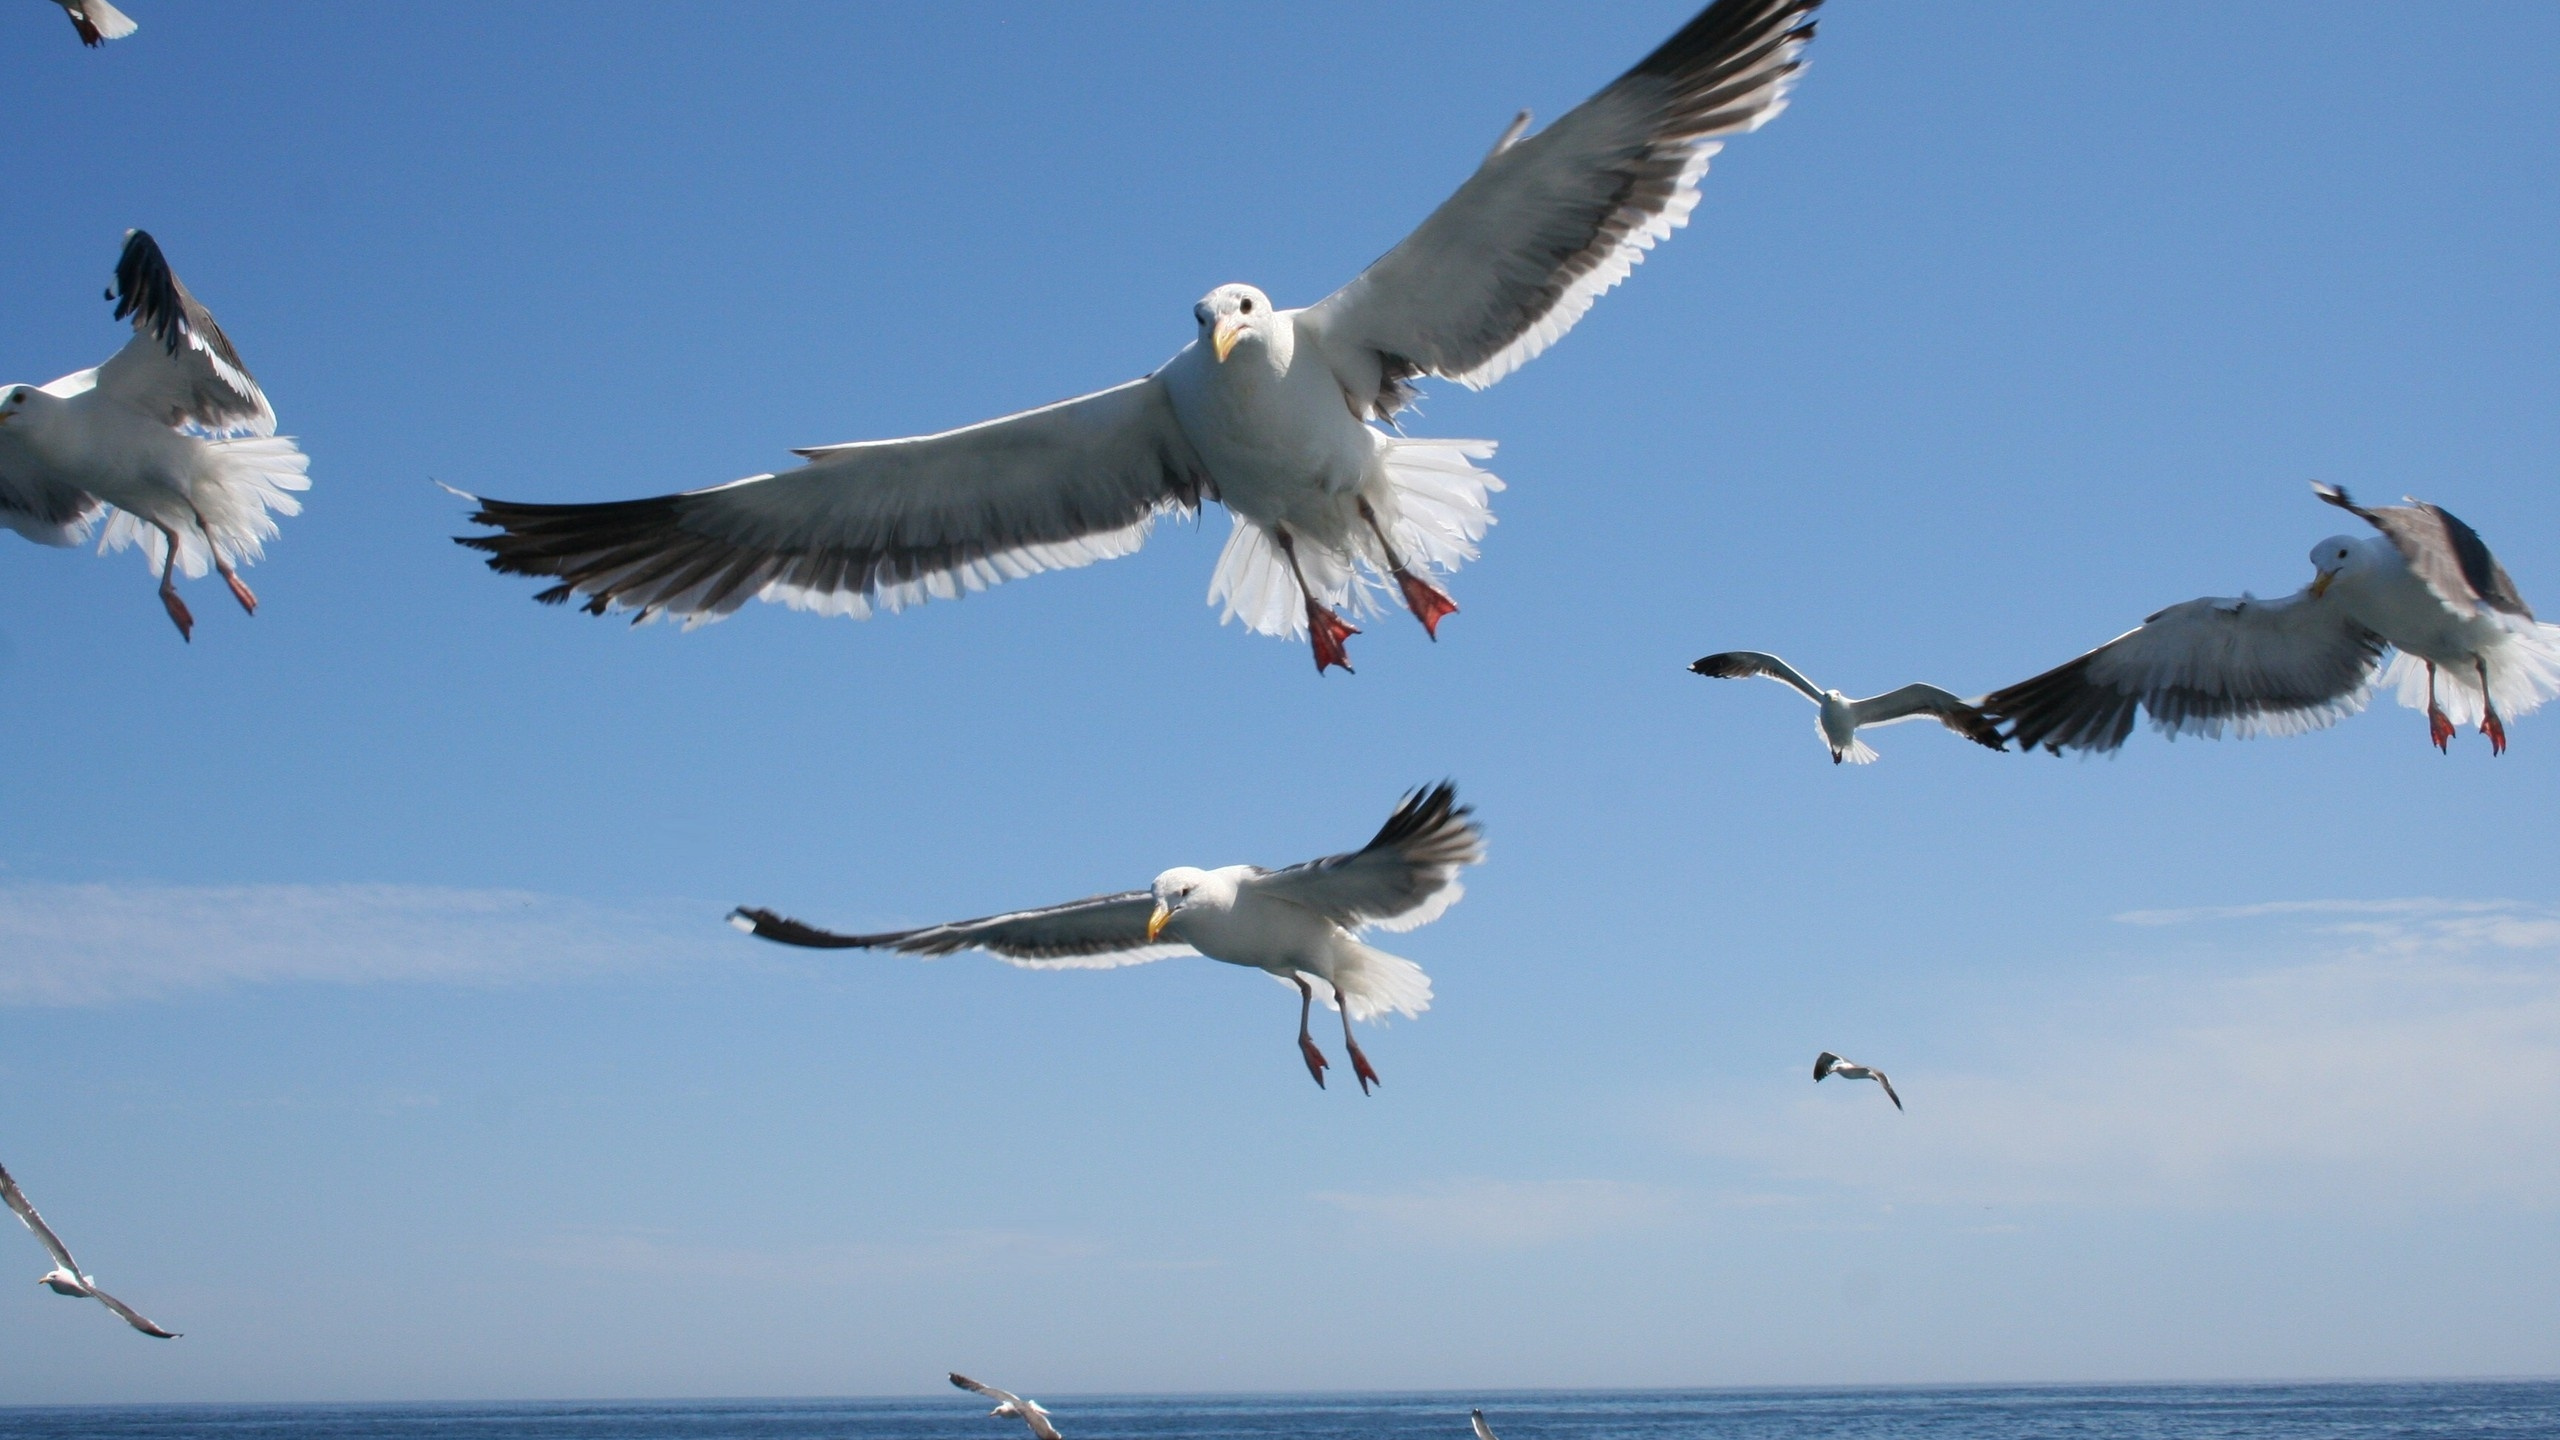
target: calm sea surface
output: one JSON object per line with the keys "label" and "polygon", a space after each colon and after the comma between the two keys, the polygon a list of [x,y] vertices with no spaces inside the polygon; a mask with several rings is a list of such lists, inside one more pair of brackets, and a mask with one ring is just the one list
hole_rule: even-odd
{"label": "calm sea surface", "polygon": [[[1673,1392],[1516,1392],[1480,1394],[1185,1398],[1059,1397],[1049,1403],[1069,1440],[1255,1440],[1468,1440],[1466,1409],[1481,1403],[1502,1440],[1779,1440],[1783,1437],[1982,1437],[1986,1440],[2204,1440],[2208,1437],[2355,1437],[2560,1438],[2560,1382],[2445,1382],[2378,1384],[2034,1387]],[[719,1440],[725,1437],[850,1437],[860,1440],[1028,1440],[1023,1427],[987,1419],[957,1394],[927,1401],[737,1401],[386,1406],[178,1406],[0,1409],[0,1438],[210,1436],[233,1440],[477,1440],[482,1437],[553,1437],[564,1440]]]}

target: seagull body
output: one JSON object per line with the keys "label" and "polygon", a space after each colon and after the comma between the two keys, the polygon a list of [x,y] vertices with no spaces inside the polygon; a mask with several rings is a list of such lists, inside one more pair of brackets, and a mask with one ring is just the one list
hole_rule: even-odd
{"label": "seagull body", "polygon": [[2129,736],[2138,707],[2166,734],[2289,734],[2324,727],[2365,708],[2377,679],[2397,686],[2402,703],[2428,715],[2431,742],[2444,749],[2460,723],[2476,721],[2498,754],[2507,746],[2503,718],[2527,713],[2560,692],[2560,627],[2539,622],[2475,531],[2437,505],[2362,508],[2338,487],[2314,484],[2320,499],[2365,519],[2379,534],[2330,536],[2311,549],[2315,578],[2298,593],[2278,600],[2203,598],[2156,612],[2140,627],[2056,669],[1987,696],[1980,705],[2022,749],[2113,751]]}
{"label": "seagull body", "polygon": [[1037,1440],[1062,1440],[1047,1411],[1036,1402],[1001,1389],[983,1384],[956,1372],[950,1372],[948,1378],[954,1386],[998,1401],[989,1414],[993,1417],[1023,1420]]}
{"label": "seagull body", "polygon": [[1456,872],[1483,859],[1482,835],[1447,783],[1407,795],[1365,848],[1274,871],[1242,864],[1211,870],[1179,866],[1161,873],[1150,887],[1031,910],[898,932],[852,936],[825,931],[763,909],[741,908],[729,917],[733,926],[763,938],[814,948],[884,948],[933,957],[973,949],[1028,968],[1105,968],[1194,954],[1269,973],[1299,990],[1302,1001],[1299,1046],[1309,1072],[1321,1087],[1328,1062],[1309,1034],[1314,979],[1324,982],[1328,1005],[1342,1013],[1345,1044],[1365,1094],[1378,1078],[1349,1027],[1392,1010],[1410,1017],[1429,1007],[1431,982],[1418,965],[1360,942],[1357,932],[1370,925],[1401,932],[1435,920],[1464,893]]}
{"label": "seagull body", "polygon": [[1813,1072],[1816,1083],[1834,1074],[1846,1079],[1872,1080],[1878,1083],[1899,1112],[1904,1108],[1884,1072],[1843,1058],[1832,1052],[1825,1051],[1818,1055]]}
{"label": "seagull body", "polygon": [[82,1271],[64,1244],[42,1218],[4,1167],[0,1167],[0,1197],[51,1254],[56,1266],[37,1281],[61,1296],[96,1299],[140,1333],[157,1338],[179,1338],[177,1334],[158,1326],[98,1287],[93,1277]]}
{"label": "seagull body", "polygon": [[180,283],[151,236],[130,231],[116,271],[115,318],[133,317],[134,337],[106,363],[45,384],[0,386],[0,523],[39,543],[64,547],[82,542],[103,518],[102,551],[139,543],[159,576],[161,602],[185,639],[195,620],[176,590],[175,575],[219,570],[242,608],[254,615],[257,600],[235,568],[255,561],[277,528],[271,515],[299,513],[295,492],[308,488],[307,459],[289,438],[276,436],[273,410],[211,315]]}
{"label": "seagull body", "polygon": [[69,17],[85,46],[95,48],[106,40],[123,38],[137,31],[139,25],[105,0],[53,0]]}
{"label": "seagull body", "polygon": [[1195,340],[1155,373],[1112,389],[942,434],[799,450],[805,466],[696,492],[601,504],[533,504],[481,499],[471,519],[499,533],[460,538],[501,572],[554,578],[535,599],[702,623],[758,598],[854,617],[1135,551],[1159,517],[1222,502],[1235,524],[1211,583],[1209,601],[1256,632],[1310,639],[1318,672],[1347,665],[1345,610],[1371,612],[1388,580],[1429,633],[1457,607],[1432,578],[1476,557],[1500,480],[1473,463],[1494,453],[1491,441],[1410,439],[1391,428],[1425,374],[1482,389],[1543,351],[1688,217],[1720,137],[1755,129],[1782,110],[1819,0],[1718,0],[1642,62],[1538,135],[1517,119],[1468,181],[1398,246],[1326,300],[1285,311],[1252,285],[1222,285],[1194,305]]}
{"label": "seagull body", "polygon": [[1736,651],[1704,656],[1689,667],[1694,673],[1715,678],[1769,677],[1791,686],[1818,705],[1818,731],[1835,761],[1864,765],[1878,759],[1877,753],[1857,736],[1859,729],[1925,718],[1936,719],[1956,733],[1996,750],[2004,748],[1995,727],[1974,705],[1937,686],[1915,683],[1866,699],[1852,699],[1840,691],[1820,688],[1779,657],[1764,652]]}

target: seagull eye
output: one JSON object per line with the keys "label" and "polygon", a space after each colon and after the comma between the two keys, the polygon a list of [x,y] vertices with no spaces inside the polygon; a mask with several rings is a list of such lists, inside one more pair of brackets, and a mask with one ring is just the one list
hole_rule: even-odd
{"label": "seagull eye", "polygon": [[1243,300],[1240,307],[1242,312],[1248,314],[1252,313],[1254,306],[1253,301],[1249,298]]}

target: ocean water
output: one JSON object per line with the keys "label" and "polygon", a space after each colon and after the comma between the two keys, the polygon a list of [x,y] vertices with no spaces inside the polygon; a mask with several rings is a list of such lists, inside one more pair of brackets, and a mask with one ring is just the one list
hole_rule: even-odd
{"label": "ocean water", "polygon": [[[2560,1438],[2560,1382],[2431,1382],[2425,1383],[1881,1388],[1630,1392],[1494,1392],[1482,1394],[1184,1397],[1057,1397],[1046,1402],[1068,1440],[1257,1440],[1469,1440],[1467,1409],[1481,1404],[1501,1440],[1792,1440],[1797,1437],[1973,1437],[1983,1440],[2177,1440],[2429,1437]],[[957,1393],[929,1399],[367,1405],[55,1407],[0,1409],[0,1440],[53,1440],[57,1437],[219,1437],[223,1440],[743,1440],[749,1437],[845,1437],[849,1440],[1013,1440],[1028,1433],[1018,1424],[991,1420]]]}

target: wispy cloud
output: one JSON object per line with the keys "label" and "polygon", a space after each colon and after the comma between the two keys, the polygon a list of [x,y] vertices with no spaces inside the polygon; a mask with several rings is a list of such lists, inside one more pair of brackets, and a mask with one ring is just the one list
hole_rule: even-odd
{"label": "wispy cloud", "polygon": [[1381,1193],[1321,1192],[1313,1198],[1359,1217],[1393,1238],[1434,1244],[1471,1247],[1520,1248],[1577,1239],[1646,1222],[1669,1208],[1670,1195],[1654,1187],[1602,1179],[1519,1181],[1467,1178],[1406,1191]]}
{"label": "wispy cloud", "polygon": [[500,984],[670,962],[717,937],[707,920],[697,929],[664,915],[645,915],[527,892],[393,885],[279,885],[199,887],[0,882],[0,1005],[89,1005],[163,997],[225,986],[290,982]]}
{"label": "wispy cloud", "polygon": [[620,1229],[564,1233],[527,1250],[521,1259],[562,1270],[694,1280],[716,1280],[770,1287],[785,1284],[837,1284],[905,1276],[983,1273],[1047,1267],[1086,1260],[1103,1250],[1097,1242],[1075,1237],[1012,1230],[952,1230],[897,1241],[853,1243],[770,1250],[697,1242],[660,1230]]}

